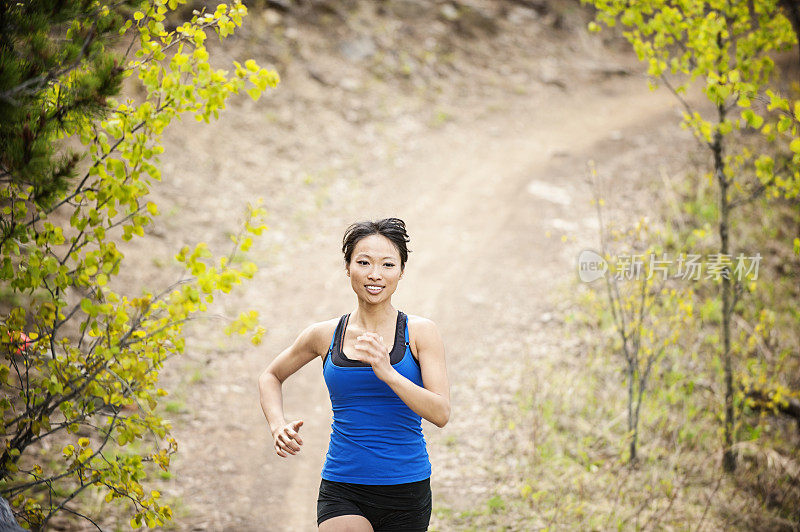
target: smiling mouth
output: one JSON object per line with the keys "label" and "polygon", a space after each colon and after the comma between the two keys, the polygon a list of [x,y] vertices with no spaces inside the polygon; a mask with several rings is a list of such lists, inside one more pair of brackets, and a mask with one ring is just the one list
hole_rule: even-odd
{"label": "smiling mouth", "polygon": [[383,286],[373,285],[365,285],[366,290],[371,294],[377,294],[381,292],[384,287]]}

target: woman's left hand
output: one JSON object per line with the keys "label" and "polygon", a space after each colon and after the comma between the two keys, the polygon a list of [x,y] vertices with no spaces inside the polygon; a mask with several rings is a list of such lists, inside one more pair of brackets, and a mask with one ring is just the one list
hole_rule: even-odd
{"label": "woman's left hand", "polygon": [[377,377],[384,381],[388,379],[392,374],[395,371],[390,362],[390,351],[383,343],[383,338],[376,333],[368,332],[357,337],[357,341],[353,348],[358,352],[352,357],[366,363],[371,365]]}

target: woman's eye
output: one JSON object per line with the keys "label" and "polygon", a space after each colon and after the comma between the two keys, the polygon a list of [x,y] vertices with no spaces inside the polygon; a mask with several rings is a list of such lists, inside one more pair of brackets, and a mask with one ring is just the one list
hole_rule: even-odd
{"label": "woman's eye", "polygon": [[391,263],[385,263],[384,266],[388,267],[392,267],[395,265]]}
{"label": "woman's eye", "polygon": [[368,262],[364,260],[360,260],[356,262],[359,264],[364,265],[368,264]]}

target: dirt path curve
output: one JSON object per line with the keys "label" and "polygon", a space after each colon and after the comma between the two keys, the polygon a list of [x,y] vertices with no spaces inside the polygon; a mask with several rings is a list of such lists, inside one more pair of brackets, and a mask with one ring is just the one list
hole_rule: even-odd
{"label": "dirt path curve", "polygon": [[[491,419],[492,407],[509,399],[519,384],[518,357],[524,354],[509,336],[517,335],[530,342],[547,333],[545,325],[559,287],[574,278],[575,251],[595,240],[583,170],[587,159],[602,160],[621,156],[648,133],[666,125],[675,131],[678,117],[673,98],[664,90],[649,92],[641,76],[599,80],[572,91],[549,90],[513,107],[466,123],[456,122],[428,130],[404,151],[404,163],[351,181],[336,181],[312,222],[298,224],[289,205],[283,212],[267,198],[267,207],[282,216],[273,219],[266,246],[252,255],[264,267],[258,278],[235,296],[236,304],[259,309],[269,333],[260,348],[235,345],[236,352],[194,329],[187,360],[172,368],[175,382],[181,383],[185,409],[174,415],[174,433],[181,446],[173,465],[174,478],[160,489],[173,500],[178,526],[181,530],[294,531],[315,530],[315,500],[331,422],[330,404],[318,361],[310,363],[284,384],[284,407],[289,419],[302,418],[305,444],[301,455],[286,459],[275,456],[257,396],[256,378],[271,359],[309,323],[350,312],[355,303],[340,264],[339,241],[346,224],[356,219],[392,215],[405,219],[412,239],[407,274],[392,302],[402,311],[429,317],[439,324],[447,349],[452,405],[451,421],[443,430],[423,422],[433,464],[434,505],[459,511],[481,503],[497,488],[498,472],[492,442],[501,437]],[[191,207],[200,213],[209,202],[225,203],[263,194],[259,179],[269,165],[265,163],[241,171],[249,176],[226,189],[196,180],[201,191]],[[206,162],[224,160],[231,145],[198,137],[195,142],[207,142]],[[258,130],[258,119],[234,110],[233,124],[246,132]],[[204,160],[191,161],[176,153],[167,164],[206,168]],[[566,231],[579,234],[580,240],[565,245],[558,237]],[[238,145],[243,158],[254,145]],[[193,128],[173,133],[175,142]],[[434,516],[439,531],[448,528]],[[559,356],[557,349],[542,356]]]}

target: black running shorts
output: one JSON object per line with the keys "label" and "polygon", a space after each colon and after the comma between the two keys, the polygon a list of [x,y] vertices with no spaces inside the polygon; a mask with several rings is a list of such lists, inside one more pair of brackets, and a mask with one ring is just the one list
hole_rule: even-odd
{"label": "black running shorts", "polygon": [[361,515],[368,519],[376,532],[385,531],[424,532],[428,529],[432,508],[432,495],[430,485],[430,478],[415,482],[391,485],[372,485],[338,482],[321,479],[317,504],[317,526],[325,520],[342,515]]}

